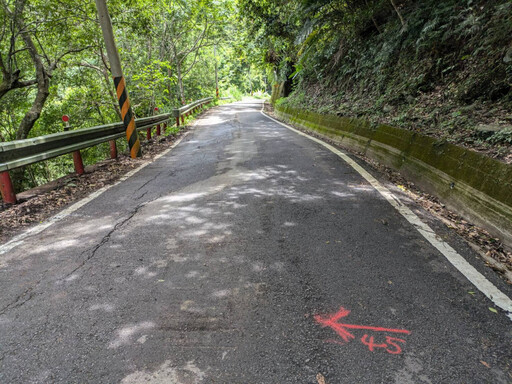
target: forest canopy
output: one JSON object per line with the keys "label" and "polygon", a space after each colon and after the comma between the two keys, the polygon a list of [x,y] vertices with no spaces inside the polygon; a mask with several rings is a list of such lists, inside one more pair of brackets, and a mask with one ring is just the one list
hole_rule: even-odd
{"label": "forest canopy", "polygon": [[512,2],[508,0],[315,0],[240,0],[247,25],[265,56],[266,62],[273,67],[279,89],[273,96],[275,101],[303,109],[352,117],[361,117],[373,122],[384,123],[422,132],[445,140],[487,152],[493,156],[512,163],[512,122]]}
{"label": "forest canopy", "polygon": [[[365,118],[423,132],[457,143],[491,151],[491,155],[510,161],[512,138],[512,2],[508,0],[339,0],[335,1],[319,0],[109,0],[108,5],[134,112],[137,117],[150,116],[156,106],[162,113],[191,100],[215,95],[215,67],[217,63],[220,95],[240,98],[242,94],[274,90],[273,101],[322,112]],[[9,141],[62,131],[61,115],[68,114],[73,129],[120,121],[120,115],[94,1],[48,0],[0,0],[0,141]],[[25,189],[72,170],[70,159],[63,157],[28,167],[28,174],[20,179]],[[91,163],[105,156],[106,146],[100,146],[84,151]]]}
{"label": "forest canopy", "polygon": [[[120,113],[113,85],[109,62],[105,50],[94,0],[77,2],[69,0],[1,0],[0,5],[0,141],[7,141],[63,131],[61,115],[69,115],[72,128],[76,129],[119,121]],[[235,2],[226,0],[180,0],[174,1],[152,0],[109,0],[108,6],[130,96],[136,117],[150,116],[156,106],[163,113],[192,100],[215,95],[215,63],[219,71],[219,86],[221,95],[239,97],[244,93],[258,90],[265,91],[266,84],[260,60],[254,60],[246,46],[247,34],[238,21]],[[23,189],[64,174],[72,169],[70,159],[58,158],[46,164],[37,164],[29,168],[30,173],[18,178],[23,180]],[[85,156],[92,162],[103,157],[106,149],[100,146],[86,151]]]}

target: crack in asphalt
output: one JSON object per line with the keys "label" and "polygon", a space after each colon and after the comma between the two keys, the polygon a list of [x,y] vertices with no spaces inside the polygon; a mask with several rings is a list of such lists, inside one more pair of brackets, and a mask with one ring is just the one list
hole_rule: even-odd
{"label": "crack in asphalt", "polygon": [[100,248],[110,241],[112,235],[120,228],[134,217],[143,206],[148,203],[143,203],[138,205],[135,209],[131,211],[127,217],[115,224],[115,225],[102,239],[99,243],[94,246],[91,250],[87,250],[81,253],[90,252],[89,256],[86,257],[79,265],[66,275],[65,274],[64,280],[86,265],[88,261],[95,257],[96,254]]}
{"label": "crack in asphalt", "polygon": [[149,191],[146,191],[139,196],[134,199],[139,200],[143,198]]}
{"label": "crack in asphalt", "polygon": [[34,286],[27,288],[24,292],[19,295],[12,301],[1,309],[0,311],[0,315],[4,314],[9,310],[21,307],[22,306],[29,301],[35,296],[35,292],[33,292],[34,288],[41,282],[39,281],[38,280]]}
{"label": "crack in asphalt", "polygon": [[158,172],[156,175],[146,182],[141,185],[136,191],[139,191],[140,190],[147,185],[153,181],[157,178],[159,177],[162,172]]}
{"label": "crack in asphalt", "polygon": [[[103,237],[101,241],[90,250],[87,250],[81,253],[81,256],[87,252],[91,252],[89,256],[84,259],[79,265],[61,279],[64,280],[86,265],[88,261],[94,258],[99,249],[107,243],[115,232],[133,218],[143,206],[159,198],[159,196],[150,201],[139,204],[134,210],[132,210],[126,218],[120,221]],[[38,280],[35,284],[28,288],[0,310],[0,315],[4,314],[8,311],[18,308],[29,302],[32,298],[36,296],[35,288],[40,284],[41,280]],[[147,192],[146,192],[136,199],[142,198]]]}
{"label": "crack in asphalt", "polygon": [[[86,265],[89,261],[95,257],[99,249],[109,242],[113,234],[133,218],[139,211],[144,206],[160,198],[163,194],[159,194],[158,196],[146,202],[140,204],[133,210],[129,213],[127,217],[115,224],[115,226],[104,236],[100,242],[90,249],[84,251],[80,254],[82,255],[90,251],[90,254],[74,269],[59,280],[64,280]],[[21,307],[36,296],[35,288],[40,284],[42,280],[38,280],[35,284],[28,288],[0,310],[0,315],[4,314],[8,311]],[[161,171],[159,174],[145,184],[147,184],[161,174]],[[138,199],[142,198],[148,191],[137,198]]]}

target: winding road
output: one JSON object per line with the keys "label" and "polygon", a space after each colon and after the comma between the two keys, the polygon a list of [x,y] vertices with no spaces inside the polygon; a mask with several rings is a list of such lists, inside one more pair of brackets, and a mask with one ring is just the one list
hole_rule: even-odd
{"label": "winding road", "polygon": [[260,113],[261,101],[249,100],[215,108],[201,115],[190,132],[175,148],[122,182],[67,213],[39,233],[32,234],[0,256],[0,383],[315,383],[512,383],[512,320],[488,297],[496,294],[482,292],[396,207],[402,207],[428,226],[431,237],[450,245],[483,279],[507,299],[512,297],[512,288],[493,273],[461,239],[381,179],[382,188],[393,193],[394,205],[356,167],[381,180],[356,159],[350,164],[330,149],[281,125]]}

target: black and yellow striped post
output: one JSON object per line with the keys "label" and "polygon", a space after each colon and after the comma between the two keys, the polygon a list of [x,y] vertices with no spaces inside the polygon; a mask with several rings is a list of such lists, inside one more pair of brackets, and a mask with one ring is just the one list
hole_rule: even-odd
{"label": "black and yellow striped post", "polygon": [[111,70],[118,99],[127,139],[129,146],[131,158],[141,157],[140,143],[130,102],[128,92],[127,92],[125,79],[123,75],[119,54],[115,43],[112,26],[107,6],[105,0],[96,0],[97,9],[108,58],[111,66]]}
{"label": "black and yellow striped post", "polygon": [[141,157],[140,143],[131,107],[126,87],[124,76],[119,77],[114,77],[114,82],[121,112],[121,115],[125,128],[126,135],[129,146],[131,158]]}

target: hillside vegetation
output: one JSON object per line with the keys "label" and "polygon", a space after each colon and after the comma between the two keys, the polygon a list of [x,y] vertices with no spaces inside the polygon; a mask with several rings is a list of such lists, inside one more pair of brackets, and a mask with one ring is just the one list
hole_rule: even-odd
{"label": "hillside vegetation", "polygon": [[316,111],[354,117],[361,117],[374,122],[382,122],[435,136],[448,141],[477,149],[508,162],[512,162],[512,2],[508,0],[485,1],[461,0],[436,1],[432,0],[356,0],[333,1],[293,0],[285,2],[245,0],[243,4],[247,12],[246,21],[253,29],[267,62],[273,69],[279,87],[274,88],[274,97],[289,96],[277,102]]}

